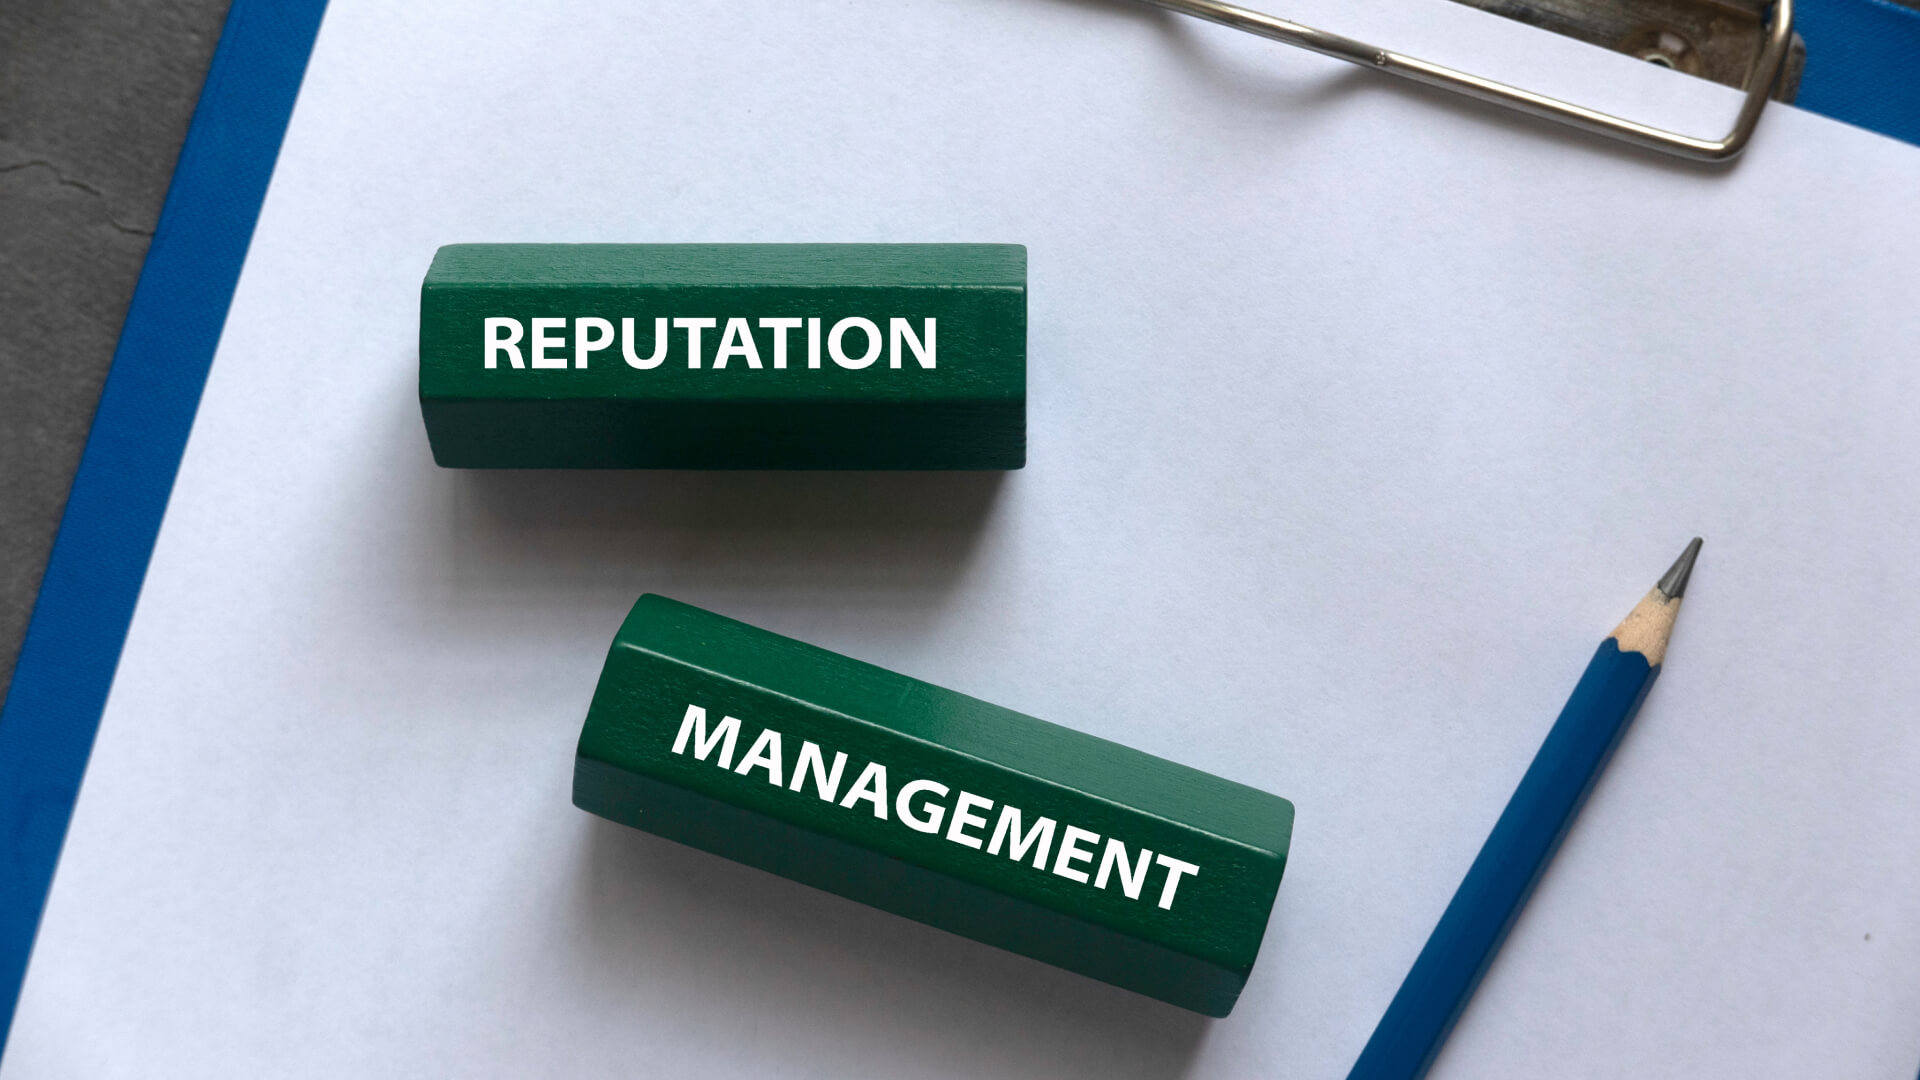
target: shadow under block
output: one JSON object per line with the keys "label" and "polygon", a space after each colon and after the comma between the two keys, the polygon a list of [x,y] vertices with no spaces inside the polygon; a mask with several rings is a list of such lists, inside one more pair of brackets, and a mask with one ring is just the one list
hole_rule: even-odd
{"label": "shadow under block", "polygon": [[1214,1017],[1230,1012],[1255,962],[1286,861],[1294,808],[1284,799],[654,595],[638,600],[611,646],[578,746],[573,801],[590,812],[913,919]]}
{"label": "shadow under block", "polygon": [[1016,469],[1025,463],[1026,252],[1023,246],[990,244],[459,244],[438,249],[421,292],[419,397],[432,452],[441,466],[477,468],[912,469]]}

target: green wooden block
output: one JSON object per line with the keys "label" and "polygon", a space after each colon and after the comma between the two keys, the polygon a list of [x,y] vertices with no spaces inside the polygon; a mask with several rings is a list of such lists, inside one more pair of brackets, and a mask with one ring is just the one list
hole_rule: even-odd
{"label": "green wooden block", "polygon": [[573,801],[584,810],[1210,1016],[1228,1014],[1255,962],[1286,861],[1294,809],[1285,799],[650,594],[639,599],[613,642],[578,745]]}
{"label": "green wooden block", "polygon": [[1025,462],[1025,248],[1018,245],[948,244],[629,245],[460,244],[438,250],[421,289],[419,395],[435,461],[448,467],[929,469],[1014,469]]}

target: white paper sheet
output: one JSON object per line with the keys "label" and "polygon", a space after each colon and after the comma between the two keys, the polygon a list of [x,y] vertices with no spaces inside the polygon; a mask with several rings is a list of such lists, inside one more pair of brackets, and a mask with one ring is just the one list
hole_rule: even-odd
{"label": "white paper sheet", "polygon": [[[447,1076],[1339,1077],[1357,1054],[1596,644],[1695,531],[1709,538],[1662,680],[1433,1073],[1436,1078],[1909,1077],[1920,1058],[1920,674],[1919,445],[1920,150],[1785,108],[1769,113],[1748,159],[1729,172],[1679,165],[1137,6],[1088,0],[742,0],[729,4],[332,4],[289,131],[130,634],[7,1049],[6,1078]],[[1298,803],[1296,842],[1260,963],[1235,1014],[1216,1023],[589,817],[568,804],[572,748],[606,645],[631,599],[650,589],[1282,794]],[[999,476],[458,474],[431,465],[414,396],[418,280],[439,243],[497,241],[1003,241],[1030,247],[1030,467]],[[1279,12],[1620,107],[1724,125],[1737,95],[1436,0],[1354,10],[1323,0]]]}

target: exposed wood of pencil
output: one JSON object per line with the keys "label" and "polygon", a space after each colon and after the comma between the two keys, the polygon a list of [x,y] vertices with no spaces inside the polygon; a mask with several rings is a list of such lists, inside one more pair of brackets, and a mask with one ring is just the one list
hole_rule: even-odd
{"label": "exposed wood of pencil", "polygon": [[1653,588],[1612,633],[1622,653],[1637,652],[1645,655],[1650,665],[1661,665],[1682,600],[1679,598],[1670,598]]}
{"label": "exposed wood of pencil", "polygon": [[1662,579],[1636,606],[1611,635],[1622,653],[1637,652],[1645,655],[1650,665],[1656,666],[1662,663],[1693,566],[1702,545],[1702,539],[1695,537]]}

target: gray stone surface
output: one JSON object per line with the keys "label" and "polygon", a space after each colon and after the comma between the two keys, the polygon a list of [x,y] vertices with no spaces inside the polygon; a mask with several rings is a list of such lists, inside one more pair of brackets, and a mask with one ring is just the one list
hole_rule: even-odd
{"label": "gray stone surface", "polygon": [[7,686],[112,353],[229,0],[8,0],[0,5],[0,694]]}

